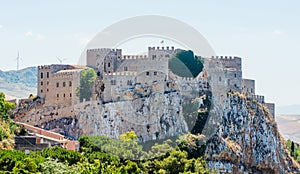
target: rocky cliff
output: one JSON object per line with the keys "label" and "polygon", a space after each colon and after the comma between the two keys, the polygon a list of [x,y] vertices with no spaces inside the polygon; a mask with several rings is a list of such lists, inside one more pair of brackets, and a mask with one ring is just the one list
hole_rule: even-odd
{"label": "rocky cliff", "polygon": [[248,173],[300,173],[299,166],[289,155],[284,145],[284,140],[281,136],[278,130],[277,125],[267,108],[257,101],[249,100],[244,96],[238,93],[228,93],[226,98],[222,106],[222,112],[220,115],[216,115],[211,120],[220,120],[216,123],[217,127],[216,132],[212,134],[207,143],[205,157],[207,160],[210,168],[216,168],[219,172]]}

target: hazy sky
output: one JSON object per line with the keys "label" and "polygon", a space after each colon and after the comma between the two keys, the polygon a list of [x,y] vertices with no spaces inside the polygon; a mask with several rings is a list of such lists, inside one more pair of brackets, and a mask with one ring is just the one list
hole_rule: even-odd
{"label": "hazy sky", "polygon": [[[260,1],[256,0],[248,1],[233,0],[219,1],[196,0],[192,1],[158,1],[154,0],[148,1],[135,0],[131,1],[90,1],[58,0],[44,1],[30,0],[8,1],[0,0],[0,70],[7,70],[16,69],[16,63],[15,59],[19,49],[22,60],[20,64],[21,68],[34,65],[59,63],[56,57],[66,58],[65,63],[76,63],[86,43],[98,32],[110,25],[123,19],[140,15],[162,15],[172,17],[182,21],[197,29],[209,42],[218,55],[235,55],[243,57],[243,77],[256,79],[256,93],[266,95],[266,100],[275,102],[279,105],[300,104],[300,77],[300,56],[298,55],[300,42],[300,1],[282,1],[270,0]],[[146,52],[148,44],[145,48]]]}

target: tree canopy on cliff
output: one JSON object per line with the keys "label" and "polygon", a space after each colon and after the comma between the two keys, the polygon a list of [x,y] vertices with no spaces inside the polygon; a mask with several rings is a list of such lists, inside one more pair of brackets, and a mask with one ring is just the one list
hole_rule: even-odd
{"label": "tree canopy on cliff", "polygon": [[194,55],[193,51],[189,50],[187,51],[183,50],[178,53],[169,60],[169,68],[173,73],[182,77],[197,77],[198,74],[202,71],[204,66],[203,65],[201,58],[201,57]]}
{"label": "tree canopy on cliff", "polygon": [[94,83],[97,77],[95,70],[91,68],[89,68],[81,71],[80,84],[79,88],[77,90],[77,96],[79,96],[81,102],[83,99],[90,100],[90,99],[93,95],[93,93]]}

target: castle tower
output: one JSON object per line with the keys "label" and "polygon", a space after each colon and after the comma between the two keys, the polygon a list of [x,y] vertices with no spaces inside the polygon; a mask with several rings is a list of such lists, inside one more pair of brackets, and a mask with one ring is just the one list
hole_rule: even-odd
{"label": "castle tower", "polygon": [[97,70],[97,72],[98,76],[102,76],[104,72],[105,73],[109,73],[116,72],[121,63],[122,57],[122,50],[120,49],[100,48],[96,49],[88,49],[87,52],[87,66],[91,67]]}

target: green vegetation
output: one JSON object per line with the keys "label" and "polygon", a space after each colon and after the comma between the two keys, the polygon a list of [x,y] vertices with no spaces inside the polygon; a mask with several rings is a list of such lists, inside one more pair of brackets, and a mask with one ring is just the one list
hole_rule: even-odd
{"label": "green vegetation", "polygon": [[14,134],[17,134],[24,133],[24,127],[21,127],[14,123],[12,121],[10,118],[11,113],[10,112],[15,106],[15,104],[5,101],[5,97],[4,93],[0,92],[0,150],[6,150],[13,149],[14,145]]}
{"label": "green vegetation", "polygon": [[300,149],[299,144],[297,144],[290,140],[287,140],[286,143],[287,148],[289,151],[291,156],[299,163],[300,161]]}
{"label": "green vegetation", "polygon": [[97,77],[96,73],[93,68],[89,68],[81,71],[80,84],[79,88],[77,90],[77,96],[79,96],[81,102],[83,99],[90,100],[90,99],[93,95],[93,93],[94,83]]}
{"label": "green vegetation", "polygon": [[203,69],[203,64],[201,58],[201,57],[194,55],[193,51],[189,50],[190,51],[185,51],[183,50],[178,53],[173,57],[169,60],[169,69],[174,73],[182,77],[196,77]]}
{"label": "green vegetation", "polygon": [[[169,174],[190,173],[210,173],[211,171],[207,168],[206,163],[202,158],[202,152],[206,145],[202,143],[204,136],[188,134],[180,136],[177,140],[177,143],[171,140],[167,140],[160,144],[156,144],[151,147],[149,151],[142,150],[142,146],[135,141],[137,137],[133,131],[122,135],[120,140],[115,140],[110,138],[98,136],[84,136],[79,139],[82,153],[67,150],[57,147],[46,148],[41,151],[33,152],[26,154],[21,151],[13,150],[6,150],[0,151],[0,173],[75,173],[80,173],[89,174],[93,173],[116,174],[147,173],[165,173]],[[136,157],[134,158],[125,158],[127,157]],[[178,142],[179,145],[175,147]]]}

